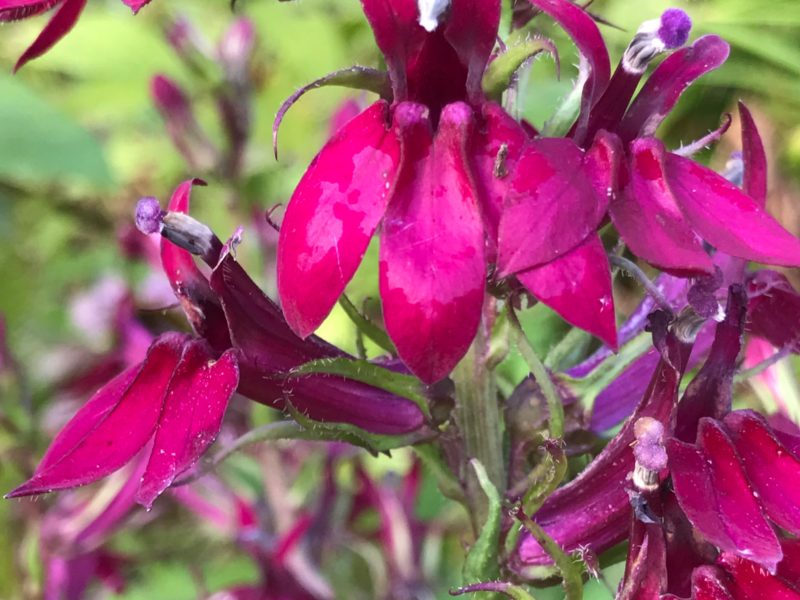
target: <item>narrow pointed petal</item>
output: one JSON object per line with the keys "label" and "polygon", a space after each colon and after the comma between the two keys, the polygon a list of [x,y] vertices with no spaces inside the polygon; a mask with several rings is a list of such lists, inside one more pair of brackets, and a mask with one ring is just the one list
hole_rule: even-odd
{"label": "narrow pointed petal", "polygon": [[800,487],[794,483],[800,481],[800,460],[777,439],[761,416],[749,411],[735,411],[725,416],[724,423],[735,446],[753,490],[758,494],[758,499],[767,516],[779,526],[796,535],[800,534]]}
{"label": "narrow pointed petal", "polygon": [[656,139],[640,139],[633,142],[629,174],[621,183],[623,189],[622,194],[612,199],[609,212],[613,223],[634,254],[661,269],[680,274],[714,273],[713,264],[698,238],[683,215],[668,186],[664,166],[664,146]]}
{"label": "narrow pointed petal", "polygon": [[472,165],[472,171],[486,227],[488,258],[493,263],[496,259],[498,231],[504,204],[504,199],[522,149],[528,137],[521,125],[496,103],[483,103],[482,108],[482,121],[473,138],[469,155]]}
{"label": "narrow pointed petal", "polygon": [[777,348],[791,347],[794,353],[800,352],[800,295],[784,275],[770,270],[759,270],[749,277],[746,284],[748,299],[747,331],[768,341]]}
{"label": "narrow pointed petal", "polygon": [[528,144],[523,151],[510,182],[499,229],[498,275],[502,277],[544,264],[572,250],[597,229],[608,205],[608,193],[597,194],[592,182],[588,175],[583,153],[572,141],[564,138],[539,139]]}
{"label": "narrow pointed petal", "polygon": [[741,121],[742,147],[744,168],[743,191],[748,195],[762,208],[766,206],[768,179],[768,173],[767,158],[763,143],[752,115],[744,103],[740,101],[738,105]]}
{"label": "narrow pointed petal", "polygon": [[35,40],[25,51],[15,64],[14,71],[17,71],[28,62],[45,54],[73,28],[85,7],[87,0],[65,0]]}
{"label": "narrow pointed petal", "polygon": [[704,239],[727,254],[770,264],[786,266],[800,266],[800,241],[787,231],[754,200],[717,173],[688,159],[669,154],[665,160],[666,173],[669,186],[687,218]]}
{"label": "narrow pointed petal", "polygon": [[290,200],[280,231],[278,250],[278,285],[282,306],[288,323],[300,337],[306,337],[318,327],[331,310],[359,265],[368,246],[371,237],[384,214],[399,161],[399,145],[393,132],[387,129],[388,107],[387,102],[379,101],[352,120],[326,144],[309,167]]}
{"label": "narrow pointed petal", "polygon": [[[9,496],[22,496],[83,485],[97,480],[119,469],[136,455],[153,435],[162,409],[164,393],[180,358],[185,336],[178,334],[164,334],[153,344],[134,380],[124,387],[109,390],[103,389],[73,418],[55,439],[42,464],[29,481],[12,492]],[[118,387],[128,382],[128,371],[110,383]]]}
{"label": "narrow pointed petal", "polygon": [[767,599],[772,600],[800,600],[800,590],[781,578],[770,574],[765,568],[753,561],[728,553],[723,553],[717,562],[729,575],[731,579],[730,589],[735,600]]}
{"label": "narrow pointed petal", "polygon": [[710,418],[703,418],[700,423],[696,448],[675,440],[668,442],[669,465],[676,494],[682,508],[691,522],[703,536],[722,550],[750,558],[773,572],[782,557],[782,551],[772,528],[765,519],[744,472],[732,443],[719,424]]}
{"label": "narrow pointed petal", "polygon": [[[588,546],[593,552],[600,553],[623,539],[629,531],[631,511],[629,499],[625,489],[635,463],[631,446],[634,441],[634,423],[641,417],[651,417],[664,423],[668,421],[677,397],[679,384],[687,363],[691,346],[678,341],[667,329],[668,321],[662,313],[656,313],[652,322],[655,344],[664,350],[664,355],[652,377],[648,389],[633,415],[605,448],[577,477],[551,495],[533,517],[568,553],[580,546]],[[525,535],[520,543],[519,556],[521,566],[552,564],[549,555],[532,537]]]}
{"label": "narrow pointed petal", "polygon": [[688,386],[677,408],[674,432],[676,438],[689,443],[696,439],[698,424],[703,417],[721,418],[731,410],[733,377],[737,368],[737,361],[741,349],[746,302],[740,285],[731,289],[726,307],[726,316],[724,321],[716,326],[714,340],[706,362]]}
{"label": "narrow pointed petal", "polygon": [[383,434],[398,434],[411,432],[423,426],[423,415],[415,403],[369,386],[343,378],[330,376],[311,376],[286,380],[286,373],[293,368],[311,360],[327,357],[344,356],[342,352],[315,336],[301,340],[289,328],[276,305],[269,300],[229,253],[212,273],[211,284],[221,299],[230,328],[231,337],[235,346],[242,354],[239,361],[240,376],[238,391],[249,398],[280,409],[285,409],[287,396],[295,408],[315,420],[350,423],[371,432]]}
{"label": "narrow pointed petal", "polygon": [[463,64],[467,66],[468,72],[466,86],[468,98],[475,102],[482,100],[482,78],[492,50],[496,42],[500,20],[501,8],[501,0],[453,0],[448,14],[444,32],[445,37],[457,52]]}
{"label": "narrow pointed petal", "polygon": [[215,439],[220,429],[225,411],[238,383],[238,371],[236,350],[229,350],[216,360],[207,344],[201,340],[193,340],[187,344],[167,390],[151,456],[141,480],[141,484],[135,500],[149,509],[154,501],[172,482],[175,478],[195,463]]}
{"label": "narrow pointed petal", "polygon": [[554,310],[568,322],[596,336],[613,349],[617,349],[617,334],[610,268],[605,250],[597,234],[592,234],[578,246],[563,256],[551,262],[516,274],[519,281],[539,300]]}
{"label": "narrow pointed petal", "polygon": [[568,0],[530,0],[531,4],[551,16],[566,31],[588,62],[591,69],[584,87],[580,115],[575,128],[575,138],[580,140],[584,135],[591,107],[599,98],[609,81],[611,70],[609,57],[605,44],[598,28],[591,16],[581,8]]}
{"label": "narrow pointed petal", "polygon": [[395,109],[395,118],[403,146],[403,164],[385,220],[380,253],[380,289],[387,330],[405,364],[426,383],[432,383],[446,376],[466,352],[476,333],[484,298],[486,269],[484,255],[484,228],[464,151],[474,124],[473,112],[465,103],[449,104],[442,113],[435,140],[431,139],[430,125],[421,105],[402,104]]}
{"label": "narrow pointed petal", "polygon": [[638,137],[651,136],[673,108],[686,88],[698,78],[722,65],[728,57],[729,45],[719,37],[714,35],[707,35],[697,39],[691,46],[677,50],[662,62],[649,78],[627,111],[618,130],[621,137],[626,142]]}

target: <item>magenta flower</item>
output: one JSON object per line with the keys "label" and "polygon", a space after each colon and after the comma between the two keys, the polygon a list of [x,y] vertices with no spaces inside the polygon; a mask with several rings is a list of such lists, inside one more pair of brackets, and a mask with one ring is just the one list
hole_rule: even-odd
{"label": "magenta flower", "polygon": [[[480,81],[496,39],[500,13],[499,0],[457,0],[435,4],[411,1],[362,0],[363,7],[388,66],[392,90],[392,102],[379,100],[350,121],[329,141],[310,165],[289,203],[281,230],[278,257],[278,286],[287,321],[296,333],[305,338],[321,324],[354,274],[376,229],[382,223],[380,258],[380,289],[386,327],[402,359],[416,375],[429,384],[446,376],[465,353],[476,332],[483,303],[488,259],[495,251],[497,226],[505,188],[504,179],[493,174],[498,153],[503,145],[514,152],[525,140],[523,129],[498,106],[484,99]],[[501,172],[512,166],[499,164]]]}
{"label": "magenta flower", "polygon": [[[30,60],[37,58],[47,52],[75,26],[86,5],[87,0],[0,0],[0,23],[18,20],[37,15],[56,7],[57,11],[34,41],[25,51],[15,64],[14,71],[18,70]],[[136,13],[151,0],[121,0]]]}
{"label": "magenta flower", "polygon": [[[765,212],[758,190],[746,194],[723,177],[677,153],[667,151],[654,134],[688,85],[700,76],[722,64],[728,55],[728,44],[714,35],[703,36],[688,47],[679,49],[658,66],[631,104],[630,100],[650,60],[661,52],[681,46],[686,40],[691,22],[683,12],[673,9],[665,12],[659,20],[642,24],[612,77],[610,73],[608,54],[596,25],[588,14],[567,0],[530,0],[550,15],[570,34],[588,64],[580,114],[569,134],[570,140],[543,140],[527,145],[512,176],[499,231],[498,269],[500,276],[514,274],[536,295],[538,286],[549,284],[546,276],[525,270],[544,264],[565,283],[580,288],[586,325],[564,317],[591,332],[610,331],[614,313],[603,316],[597,309],[608,305],[609,274],[594,232],[607,213],[629,248],[637,255],[664,271],[683,276],[715,273],[703,240],[729,255],[771,264],[800,265],[800,242]],[[544,176],[562,168],[577,172],[581,155],[580,148],[601,153],[602,178],[609,182],[606,197],[598,204],[597,195],[571,187],[571,193],[558,193]],[[558,145],[556,167],[538,152],[545,144]],[[569,262],[593,265],[593,270],[570,270]],[[742,109],[744,126],[754,128],[748,112]],[[596,249],[593,260],[587,257],[589,243]],[[701,141],[700,146],[718,137],[722,130]]]}

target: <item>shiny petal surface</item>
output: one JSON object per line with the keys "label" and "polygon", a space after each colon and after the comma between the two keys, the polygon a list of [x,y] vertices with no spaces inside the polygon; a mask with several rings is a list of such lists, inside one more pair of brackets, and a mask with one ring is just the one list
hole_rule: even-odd
{"label": "shiny petal surface", "polygon": [[387,129],[388,105],[383,101],[379,101],[352,120],[329,141],[310,165],[291,198],[281,227],[278,248],[278,287],[286,320],[299,336],[306,337],[318,327],[330,311],[359,265],[373,233],[384,214],[399,160],[399,145],[393,132]]}
{"label": "shiny petal surface", "polygon": [[508,185],[527,137],[521,125],[496,103],[484,103],[482,107],[482,119],[473,138],[469,153],[475,184],[484,218],[486,228],[488,257],[491,262],[496,261],[496,253],[498,230]]}
{"label": "shiny petal surface", "polygon": [[464,150],[475,122],[471,110],[465,103],[447,105],[442,113],[435,140],[431,136],[430,126],[423,107],[413,104],[400,105],[395,110],[395,119],[403,149],[403,162],[391,203],[386,214],[380,253],[380,289],[387,331],[395,344],[400,356],[413,373],[429,384],[446,377],[468,348],[477,330],[484,298],[486,268],[484,256],[484,229]]}
{"label": "shiny petal surface", "polygon": [[639,137],[651,136],[673,108],[686,88],[699,77],[723,64],[729,55],[729,45],[717,35],[707,35],[697,39],[691,46],[677,50],[665,59],[654,71],[628,109],[618,130],[624,141],[629,141]]}
{"label": "shiny petal surface", "polygon": [[774,532],[762,514],[732,443],[719,424],[714,419],[704,418],[700,423],[696,448],[673,439],[668,444],[669,465],[676,494],[682,508],[691,522],[704,537],[724,551],[746,556],[773,571],[782,557],[782,552]]}
{"label": "shiny petal surface", "polygon": [[101,390],[84,408],[79,411],[56,438],[42,463],[29,481],[8,495],[12,497],[40,493],[82,485],[95,481],[117,470],[134,457],[153,435],[162,409],[164,394],[180,357],[185,336],[178,334],[164,334],[154,343],[134,379],[125,388],[121,385],[128,383],[129,371],[112,381],[114,388]]}
{"label": "shiny petal surface", "polygon": [[743,191],[753,199],[761,208],[765,208],[767,196],[768,174],[767,158],[763,143],[752,115],[744,103],[740,101],[738,105],[741,122],[742,147],[744,168]]}
{"label": "shiny petal surface", "polygon": [[723,553],[718,560],[718,564],[728,573],[732,581],[729,586],[735,600],[754,600],[758,599],[781,600],[800,600],[800,591],[782,578],[772,575],[762,566],[752,561],[727,553]]}
{"label": "shiny petal surface", "polygon": [[530,0],[531,4],[551,16],[568,34],[590,65],[590,72],[584,88],[580,114],[576,128],[575,135],[576,139],[581,139],[588,120],[589,110],[602,93],[610,78],[610,62],[607,50],[601,34],[594,21],[590,15],[569,0]]}
{"label": "shiny petal surface", "polygon": [[544,264],[569,252],[595,231],[605,213],[608,203],[608,194],[597,194],[586,168],[583,153],[571,140],[560,138],[539,139],[528,144],[523,151],[510,182],[499,229],[498,275],[502,277]]}
{"label": "shiny petal surface", "polygon": [[782,227],[754,200],[717,173],[690,160],[670,153],[665,162],[667,180],[676,200],[692,225],[704,239],[720,250],[731,255],[771,264],[787,266],[800,266],[800,241]]}
{"label": "shiny petal surface", "polygon": [[213,442],[222,424],[222,419],[230,399],[238,384],[237,352],[231,349],[215,360],[210,348],[203,340],[194,340],[185,345],[181,359],[175,370],[164,400],[164,405],[155,436],[153,450],[135,500],[149,509],[155,498],[163,492],[177,476],[193,465]]}
{"label": "shiny petal surface", "polygon": [[606,253],[598,235],[592,234],[578,246],[561,257],[544,265],[518,273],[517,278],[536,298],[554,310],[568,322],[598,337],[613,349],[617,349],[617,335],[610,269]]}
{"label": "shiny petal surface", "polygon": [[777,348],[791,347],[794,352],[800,351],[800,295],[784,275],[770,270],[760,270],[750,275],[746,283],[746,288],[748,297],[747,330],[756,336],[764,338]]}
{"label": "shiny petal surface", "polygon": [[680,274],[693,273],[714,273],[714,268],[710,258],[703,248],[699,239],[686,220],[669,187],[664,169],[664,152],[662,143],[654,139],[640,139],[633,143],[628,177],[623,186],[622,194],[612,199],[610,206],[610,215],[614,224],[633,253],[659,268]]}
{"label": "shiny petal surface", "polygon": [[779,441],[761,416],[751,411],[735,411],[725,417],[724,424],[737,451],[752,488],[758,495],[759,501],[766,514],[773,522],[795,535],[800,534],[800,488],[797,484],[800,480],[800,460]]}
{"label": "shiny petal surface", "polygon": [[87,0],[65,0],[31,45],[25,51],[15,64],[14,71],[18,70],[28,62],[41,56],[49,50],[73,28],[86,5]]}

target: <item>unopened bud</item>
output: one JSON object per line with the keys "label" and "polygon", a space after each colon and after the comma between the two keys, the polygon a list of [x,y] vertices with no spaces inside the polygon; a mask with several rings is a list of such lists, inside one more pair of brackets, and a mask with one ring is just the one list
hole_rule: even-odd
{"label": "unopened bud", "polygon": [[661,422],[650,417],[640,417],[634,425],[635,444],[633,448],[635,464],[632,480],[636,488],[641,491],[651,491],[658,488],[659,482],[659,474],[667,465],[667,455],[663,443],[664,427]]}
{"label": "unopened bud", "polygon": [[435,31],[439,24],[439,20],[442,15],[450,6],[450,0],[418,0],[419,17],[418,22],[426,31],[431,32]]}
{"label": "unopened bud", "polygon": [[219,60],[228,71],[239,73],[244,71],[249,61],[255,45],[255,29],[253,24],[249,19],[240,18],[231,25],[225,33],[219,43],[218,50]]}
{"label": "unopened bud", "polygon": [[685,12],[676,8],[672,8],[665,11],[660,18],[644,22],[640,27],[626,50],[622,60],[623,70],[636,75],[643,73],[651,60],[667,50],[676,49],[686,43],[692,25],[691,20]]}

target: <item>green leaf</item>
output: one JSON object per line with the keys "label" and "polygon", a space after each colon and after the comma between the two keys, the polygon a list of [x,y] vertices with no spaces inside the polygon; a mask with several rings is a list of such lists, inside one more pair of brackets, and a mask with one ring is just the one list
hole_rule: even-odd
{"label": "green leaf", "polygon": [[293,376],[313,374],[329,374],[338,375],[373,386],[412,401],[417,405],[426,417],[430,419],[430,411],[427,398],[423,393],[420,383],[415,377],[391,371],[365,360],[355,360],[344,357],[340,358],[321,359],[308,362],[294,369],[289,374]]}
{"label": "green leaf", "polygon": [[506,51],[493,60],[488,66],[484,74],[482,85],[484,92],[488,97],[499,101],[504,91],[510,86],[514,74],[528,61],[545,50],[554,57],[558,69],[559,62],[557,50],[551,41],[543,38],[532,38],[508,47]]}
{"label": "green leaf", "polygon": [[369,338],[385,351],[393,355],[397,354],[396,350],[392,342],[387,333],[366,318],[347,297],[345,294],[340,297],[339,303],[342,308],[361,333]]}
{"label": "green leaf", "polygon": [[485,468],[477,459],[472,459],[470,463],[475,471],[479,483],[489,502],[487,519],[475,543],[470,550],[464,563],[463,574],[464,582],[482,582],[496,579],[499,575],[499,563],[498,559],[500,531],[502,516],[502,506],[500,494],[489,478]]}
{"label": "green leaf", "polygon": [[16,184],[37,186],[70,183],[88,184],[95,187],[108,187],[113,181],[100,144],[88,131],[52,106],[24,85],[23,80],[2,75],[0,79],[0,179]]}

